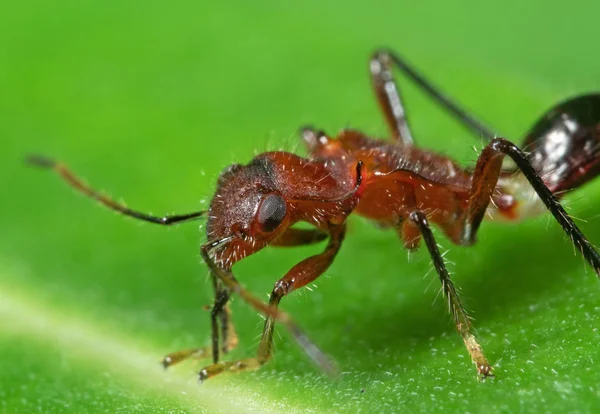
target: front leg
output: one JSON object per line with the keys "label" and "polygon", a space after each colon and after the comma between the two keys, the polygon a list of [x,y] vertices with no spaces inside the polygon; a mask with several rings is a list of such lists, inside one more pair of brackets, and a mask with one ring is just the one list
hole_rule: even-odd
{"label": "front leg", "polygon": [[[238,343],[238,338],[233,324],[231,320],[231,312],[228,305],[229,293],[213,276],[213,281],[215,292],[215,301],[211,310],[211,346],[186,349],[170,353],[163,358],[162,364],[165,369],[182,361],[188,359],[202,359],[212,357],[215,364],[219,359],[219,350],[225,354],[237,347]],[[219,348],[219,323],[220,325],[222,346]]]}
{"label": "front leg", "polygon": [[[190,348],[170,353],[163,358],[162,364],[165,369],[182,361],[188,359],[204,359],[212,356],[214,365],[219,362],[219,323],[221,330],[221,338],[222,344],[220,350],[224,355],[238,346],[238,338],[231,320],[231,313],[228,303],[229,295],[228,291],[214,275],[212,275],[214,291],[215,291],[215,301],[211,311],[211,340],[212,346],[208,346],[196,348]],[[273,246],[290,247],[317,243],[327,238],[327,234],[317,229],[304,229],[288,228],[286,232],[272,243]]]}
{"label": "front leg", "polygon": [[[330,241],[322,253],[308,258],[295,265],[287,274],[276,283],[270,297],[269,305],[270,309],[277,309],[281,299],[287,294],[312,282],[325,272],[332,263],[340,248],[345,232],[345,224],[330,227]],[[234,361],[214,363],[201,370],[199,375],[201,381],[224,372],[237,372],[259,368],[271,359],[273,350],[273,334],[276,321],[272,313],[267,315],[256,357]]]}

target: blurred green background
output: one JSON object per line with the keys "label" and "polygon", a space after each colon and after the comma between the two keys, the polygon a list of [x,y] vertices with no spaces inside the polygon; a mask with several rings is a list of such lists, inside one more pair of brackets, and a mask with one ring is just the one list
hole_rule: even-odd
{"label": "blurred green background", "polygon": [[[475,320],[481,342],[496,367],[497,380],[480,383],[441,300],[433,301],[440,286],[424,250],[408,257],[393,232],[381,231],[362,219],[352,218],[346,243],[331,269],[317,283],[318,289],[294,294],[282,304],[344,371],[338,381],[324,377],[281,329],[274,361],[258,372],[217,378],[197,386],[196,374],[205,362],[189,362],[163,374],[158,363],[164,353],[209,341],[208,315],[201,307],[211,301],[206,269],[197,250],[205,235],[193,224],[167,229],[118,217],[71,191],[53,175],[23,166],[22,156],[30,151],[62,159],[95,186],[138,209],[158,214],[191,211],[207,205],[220,169],[233,162],[247,162],[257,151],[297,147],[296,128],[309,122],[332,133],[349,125],[379,136],[387,134],[368,83],[367,58],[377,46],[392,46],[502,134],[517,142],[533,121],[558,100],[599,88],[599,2],[505,1],[495,5],[478,1],[454,2],[230,2],[154,1],[27,1],[4,3],[0,9],[0,189],[2,196],[0,220],[0,410],[7,412],[284,412],[541,412],[591,412],[600,405],[600,377],[594,364],[598,359],[600,285],[548,215],[517,225],[484,222],[475,248],[456,248],[439,234],[456,281]],[[468,165],[476,158],[473,139],[400,78],[418,144],[451,155]],[[236,266],[236,273],[247,287],[265,298],[275,280],[298,261],[323,247],[268,249]],[[565,200],[591,241],[600,241],[600,183],[593,183]],[[232,304],[242,344],[229,358],[245,357],[254,353],[262,325],[260,317],[237,299]]]}

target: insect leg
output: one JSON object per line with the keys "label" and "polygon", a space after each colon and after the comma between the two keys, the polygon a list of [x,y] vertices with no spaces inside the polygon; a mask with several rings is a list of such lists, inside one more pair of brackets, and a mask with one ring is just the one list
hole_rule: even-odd
{"label": "insect leg", "polygon": [[[163,359],[162,363],[165,368],[178,363],[188,358],[199,359],[207,358],[212,355],[213,359],[213,363],[217,363],[219,359],[219,344],[218,327],[220,322],[222,343],[221,352],[226,354],[237,346],[238,340],[231,318],[231,313],[229,308],[227,299],[229,298],[228,292],[214,275],[212,275],[215,294],[215,302],[211,310],[211,340],[212,346],[197,348],[192,348],[170,353]],[[288,228],[271,246],[288,247],[311,244],[319,242],[328,237],[325,232],[315,229],[304,229]]]}
{"label": "insect leg", "polygon": [[414,141],[406,118],[406,114],[399,90],[392,73],[392,62],[389,54],[380,50],[374,54],[370,61],[370,69],[372,84],[377,99],[393,138],[396,141],[403,144],[412,144]]}
{"label": "insect leg", "polygon": [[[213,275],[213,280],[215,292],[215,302],[211,314],[213,354],[213,362],[217,363],[219,359],[218,352],[214,352],[214,348],[218,350],[217,321],[216,317],[218,316],[221,324],[222,352],[226,354],[237,346],[238,342],[238,338],[235,332],[234,327],[231,321],[231,312],[228,306],[229,293]],[[285,247],[290,247],[317,243],[327,238],[327,234],[317,229],[301,229],[289,228],[277,239],[270,245],[274,246]]]}
{"label": "insect leg", "polygon": [[410,213],[409,218],[416,226],[420,231],[431,256],[436,270],[441,281],[444,294],[448,301],[449,310],[456,325],[456,327],[464,342],[473,362],[474,362],[481,378],[492,376],[492,367],[487,360],[481,347],[474,336],[471,332],[471,319],[466,312],[463,306],[445,265],[443,256],[441,255],[425,214],[420,211]]}
{"label": "insect leg", "polygon": [[331,264],[340,248],[345,232],[345,225],[332,227],[330,240],[324,251],[317,255],[309,257],[296,265],[281,279],[275,285],[270,297],[269,306],[261,303],[258,307],[254,302],[258,299],[248,300],[248,293],[241,293],[240,288],[236,289],[241,296],[254,307],[266,315],[266,319],[261,340],[256,357],[234,361],[215,363],[202,369],[200,373],[200,380],[204,380],[224,372],[236,372],[258,368],[266,363],[272,356],[273,335],[275,322],[279,322],[284,324],[307,353],[323,368],[329,371],[333,371],[333,367],[330,361],[318,349],[283,311],[279,310],[278,306],[282,297],[294,290],[304,286],[319,277]]}
{"label": "insect leg", "polygon": [[392,66],[398,68],[414,82],[438,104],[474,134],[479,137],[491,140],[495,137],[494,133],[457,104],[429,82],[425,77],[411,66],[394,51],[382,49],[375,52],[370,60],[370,70],[374,89],[379,103],[382,109],[388,125],[396,141],[410,145],[413,141],[406,118],[406,114],[397,85],[392,74]]}
{"label": "insect leg", "polygon": [[68,169],[65,165],[50,159],[37,155],[27,157],[27,162],[38,167],[49,169],[54,171],[71,186],[85,195],[99,202],[103,205],[124,215],[152,223],[163,225],[172,225],[177,223],[194,219],[204,216],[206,212],[202,211],[179,215],[169,215],[162,217],[157,217],[138,212],[130,209],[118,203],[90,187]]}
{"label": "insect leg", "polygon": [[600,257],[598,253],[569,216],[556,197],[547,187],[526,156],[516,145],[502,138],[496,138],[487,145],[479,156],[474,172],[468,209],[465,218],[462,239],[464,244],[474,243],[477,230],[484,216],[492,194],[495,189],[502,166],[502,159],[507,155],[511,158],[527,179],[541,200],[556,219],[572,242],[581,252],[584,257],[600,277]]}
{"label": "insect leg", "polygon": [[[222,344],[221,349],[224,354],[226,354],[233,349],[237,347],[238,343],[238,337],[231,319],[231,312],[228,301],[222,304],[222,306],[218,314],[221,326],[221,332]],[[215,302],[219,300],[219,296],[218,292],[215,296]],[[218,360],[213,353],[213,361]],[[217,303],[214,304],[213,308],[217,308]],[[212,319],[212,312],[211,317]]]}
{"label": "insect leg", "polygon": [[[213,281],[215,289],[215,301],[211,310],[211,346],[186,349],[170,353],[163,358],[162,363],[165,369],[186,359],[203,359],[212,356],[214,364],[219,361],[219,349],[225,354],[235,348],[238,343],[238,338],[231,320],[231,312],[228,305],[229,294],[227,289],[223,288],[222,284],[213,275]],[[222,346],[219,348],[219,322],[221,329]]]}
{"label": "insect leg", "polygon": [[270,244],[271,246],[286,247],[292,247],[317,243],[326,239],[327,235],[326,233],[316,229],[308,229],[288,228],[280,237]]}

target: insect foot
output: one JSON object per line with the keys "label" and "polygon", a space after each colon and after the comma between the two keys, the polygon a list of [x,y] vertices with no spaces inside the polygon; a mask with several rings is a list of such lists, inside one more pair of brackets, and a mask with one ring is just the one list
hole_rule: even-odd
{"label": "insect foot", "polygon": [[208,379],[224,372],[239,372],[249,370],[253,370],[258,368],[262,365],[258,359],[254,358],[250,358],[242,360],[225,362],[221,362],[210,365],[202,369],[199,373],[199,382],[201,383],[207,379]]}
{"label": "insect foot", "polygon": [[212,347],[205,347],[203,348],[199,348],[187,349],[171,353],[167,355],[162,359],[161,363],[164,369],[165,369],[182,361],[188,359],[201,359],[210,357],[212,354]]}
{"label": "insect foot", "polygon": [[487,378],[495,378],[495,376],[492,372],[494,368],[491,365],[487,364],[480,364],[482,365],[477,365],[478,374],[478,378],[480,382],[484,382]]}

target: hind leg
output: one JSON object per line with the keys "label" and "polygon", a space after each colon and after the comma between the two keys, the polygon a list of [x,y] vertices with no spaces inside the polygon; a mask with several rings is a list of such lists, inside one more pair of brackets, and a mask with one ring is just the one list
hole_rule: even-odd
{"label": "hind leg", "polygon": [[411,66],[395,52],[381,49],[375,52],[370,61],[370,71],[374,91],[394,140],[402,144],[412,144],[414,140],[409,129],[405,107],[397,84],[392,74],[392,67],[397,68],[416,84],[435,102],[476,136],[491,140],[495,137],[494,133],[481,122],[434,86],[418,71]]}
{"label": "hind leg", "polygon": [[477,231],[484,217],[492,195],[495,190],[502,167],[503,158],[507,155],[514,161],[517,167],[527,179],[541,200],[561,226],[574,245],[582,254],[598,275],[600,276],[600,256],[592,245],[569,216],[556,197],[546,185],[527,157],[516,145],[502,138],[493,139],[484,149],[478,159],[474,172],[468,208],[465,216],[462,235],[462,243],[467,245],[474,243]]}

